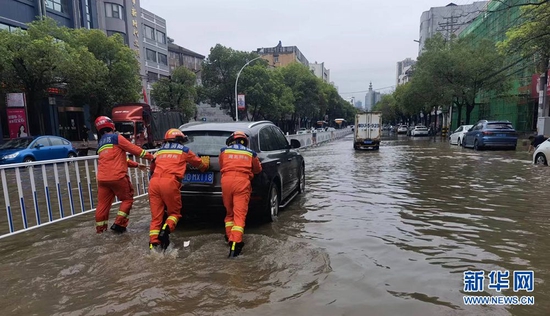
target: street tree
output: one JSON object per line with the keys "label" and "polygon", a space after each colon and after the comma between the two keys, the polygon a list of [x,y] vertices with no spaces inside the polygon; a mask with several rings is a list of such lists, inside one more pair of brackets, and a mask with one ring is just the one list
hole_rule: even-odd
{"label": "street tree", "polygon": [[78,104],[89,104],[92,119],[98,116],[103,115],[110,115],[112,106],[119,103],[137,102],[143,89],[139,73],[140,69],[139,62],[134,51],[124,44],[122,37],[118,34],[108,37],[100,30],[77,29],[71,31],[71,35],[68,41],[75,47],[85,47],[102,64],[105,69],[93,79],[91,84],[85,89],[78,89],[69,91],[69,95],[74,102]]}
{"label": "street tree", "polygon": [[469,123],[472,110],[478,105],[477,99],[480,93],[491,91],[498,94],[508,88],[508,79],[504,71],[504,59],[499,53],[493,43],[487,39],[474,40],[469,36],[446,42],[440,34],[426,41],[426,50],[419,58],[415,68],[415,75],[411,81],[410,92],[417,105],[428,111],[438,106],[448,105],[454,98],[466,107],[466,123]]}
{"label": "street tree", "polygon": [[294,114],[292,120],[294,121],[302,119],[317,119],[319,116],[319,104],[321,101],[322,95],[320,89],[320,85],[317,77],[312,74],[307,67],[299,63],[294,63],[282,68],[285,85],[291,89],[295,100],[294,104],[295,108]]}
{"label": "street tree", "polygon": [[401,117],[397,107],[397,103],[395,99],[393,94],[387,94],[382,96],[380,102],[374,105],[373,111],[380,111],[382,114],[382,118],[384,123],[388,123],[393,124],[397,123]]}
{"label": "street tree", "polygon": [[265,64],[256,64],[256,65],[245,68],[239,81],[240,90],[246,95],[246,103],[248,119],[253,121],[261,119],[276,121],[283,119],[285,115],[294,111],[294,98],[291,89],[285,86],[281,70],[279,69],[268,69]]}
{"label": "street tree", "polygon": [[[202,83],[203,87],[200,90],[200,97],[201,101],[205,101],[213,104],[218,104],[235,118],[235,84],[237,73],[247,62],[259,56],[254,53],[239,51],[217,44],[215,47],[211,48],[210,53],[203,63],[202,76]],[[268,64],[264,59],[259,59],[252,62],[249,67],[255,64]]]}
{"label": "street tree", "polygon": [[530,58],[534,57],[536,61],[536,70],[540,73],[545,74],[540,77],[541,81],[541,86],[546,87],[548,78],[546,74],[549,68],[550,50],[550,4],[546,1],[540,1],[535,4],[521,7],[523,22],[517,26],[513,27],[506,32],[506,39],[496,44],[501,53],[511,55],[519,55],[523,58]]}
{"label": "street tree", "polygon": [[152,96],[159,107],[166,109],[181,111],[187,121],[188,120],[195,115],[196,109],[195,99],[197,95],[196,86],[196,74],[182,65],[174,70],[170,78],[164,78],[153,84]]}
{"label": "street tree", "polygon": [[66,33],[67,31],[58,27],[53,20],[47,19],[32,22],[26,31],[19,30],[11,33],[1,30],[0,44],[9,57],[8,61],[3,61],[3,83],[7,92],[25,92],[28,108],[28,113],[34,113],[28,117],[30,134],[45,134],[45,127],[43,105],[44,98],[48,96],[48,88],[57,87],[64,85],[68,76],[77,81],[79,74],[72,71],[77,68],[76,61],[91,61],[93,56],[85,52],[72,49],[68,44],[51,35],[51,30]]}

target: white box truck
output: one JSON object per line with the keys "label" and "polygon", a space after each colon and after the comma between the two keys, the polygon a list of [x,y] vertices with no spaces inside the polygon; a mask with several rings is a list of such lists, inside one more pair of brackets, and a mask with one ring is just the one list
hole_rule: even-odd
{"label": "white box truck", "polygon": [[382,112],[367,112],[356,114],[355,122],[354,135],[354,150],[367,149],[379,150],[382,131]]}

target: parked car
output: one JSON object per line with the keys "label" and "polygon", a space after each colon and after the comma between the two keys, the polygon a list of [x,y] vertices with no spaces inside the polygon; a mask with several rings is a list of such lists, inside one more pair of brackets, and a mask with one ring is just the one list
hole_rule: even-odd
{"label": "parked car", "polygon": [[533,164],[538,164],[548,166],[548,159],[550,156],[550,139],[548,139],[539,145],[538,145],[534,153],[533,154]]}
{"label": "parked car", "polygon": [[310,131],[305,128],[300,128],[297,132],[297,134],[306,134]]}
{"label": "parked car", "polygon": [[213,211],[223,211],[218,214],[225,214],[222,199],[220,182],[221,178],[218,158],[221,148],[225,147],[226,139],[236,130],[242,131],[249,135],[249,147],[257,153],[262,165],[263,170],[260,174],[255,176],[252,182],[252,192],[249,207],[249,215],[258,219],[265,219],[269,221],[274,221],[278,218],[279,209],[284,207],[298,194],[305,190],[305,165],[303,156],[291,146],[282,131],[270,121],[253,122],[206,123],[202,124],[189,123],[183,125],[179,128],[190,140],[185,144],[199,156],[210,156],[210,169],[206,172],[201,174],[196,168],[189,166],[182,182],[181,192],[184,212],[200,212],[206,209]]}
{"label": "parked car", "polygon": [[0,146],[0,164],[6,164],[27,162],[58,159],[77,157],[77,151],[73,146],[71,142],[64,138],[56,136],[37,136],[35,137],[28,137],[16,138],[9,141]]}
{"label": "parked car", "polygon": [[405,125],[400,125],[397,130],[397,133],[400,134],[407,134],[408,132],[408,127]]}
{"label": "parked car", "polygon": [[410,134],[412,137],[419,136],[428,136],[428,129],[427,127],[422,125],[417,125],[419,126],[415,126],[412,130],[411,128]]}
{"label": "parked car", "polygon": [[516,150],[518,136],[516,131],[513,127],[511,122],[507,121],[496,121],[480,120],[467,132],[464,135],[462,142],[463,147],[471,147],[476,150],[479,150],[485,148],[507,148],[512,150]]}
{"label": "parked car", "polygon": [[473,125],[460,125],[449,137],[449,143],[452,145],[456,145],[461,146],[464,135],[469,129],[473,127]]}

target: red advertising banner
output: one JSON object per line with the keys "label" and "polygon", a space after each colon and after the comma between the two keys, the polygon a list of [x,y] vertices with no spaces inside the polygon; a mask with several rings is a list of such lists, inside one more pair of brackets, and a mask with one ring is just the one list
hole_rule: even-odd
{"label": "red advertising banner", "polygon": [[[531,90],[531,94],[532,98],[536,98],[537,99],[539,98],[540,82],[540,74],[534,74],[533,76],[532,74]],[[547,95],[550,96],[550,80],[548,80],[547,81]],[[550,79],[550,70],[547,74],[548,78]]]}
{"label": "red advertising banner", "polygon": [[26,115],[25,108],[6,108],[7,113],[8,123],[10,135],[10,139],[29,136],[28,131],[28,127]]}
{"label": "red advertising banner", "polygon": [[238,97],[238,110],[245,110],[246,106],[245,108],[245,95],[243,94],[239,94]]}

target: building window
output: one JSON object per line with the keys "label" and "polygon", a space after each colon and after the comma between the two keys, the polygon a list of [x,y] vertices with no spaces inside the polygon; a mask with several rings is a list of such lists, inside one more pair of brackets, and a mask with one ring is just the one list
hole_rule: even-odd
{"label": "building window", "polygon": [[85,27],[89,29],[93,28],[92,27],[91,16],[91,5],[90,1],[92,0],[85,0],[85,11],[84,9],[85,15],[86,24]]}
{"label": "building window", "polygon": [[148,39],[155,40],[155,30],[152,28],[146,25],[144,25],[144,29],[145,37]]}
{"label": "building window", "polygon": [[111,3],[105,3],[105,9],[107,18],[108,17],[115,18],[119,19],[124,20],[124,18],[123,7],[117,4]]}
{"label": "building window", "polygon": [[123,40],[126,46],[127,44],[128,46],[128,40],[126,34],[125,34],[121,32],[107,30],[107,36],[111,36],[116,34],[120,34],[121,37],[122,35]]}
{"label": "building window", "polygon": [[46,7],[55,11],[59,12],[64,13],[68,12],[68,1],[66,0],[47,0],[46,3]]}
{"label": "building window", "polygon": [[158,62],[163,65],[168,65],[167,59],[167,55],[159,53],[158,54]]}
{"label": "building window", "polygon": [[148,49],[146,47],[146,59],[149,61],[157,62],[157,54],[154,50]]}
{"label": "building window", "polygon": [[147,72],[147,80],[149,83],[153,83],[158,81],[158,74],[153,72]]}
{"label": "building window", "polygon": [[162,32],[157,30],[156,32],[157,40],[159,43],[166,44],[166,38],[165,33]]}
{"label": "building window", "polygon": [[278,63],[279,61],[279,57],[278,56],[274,56],[274,63]]}

